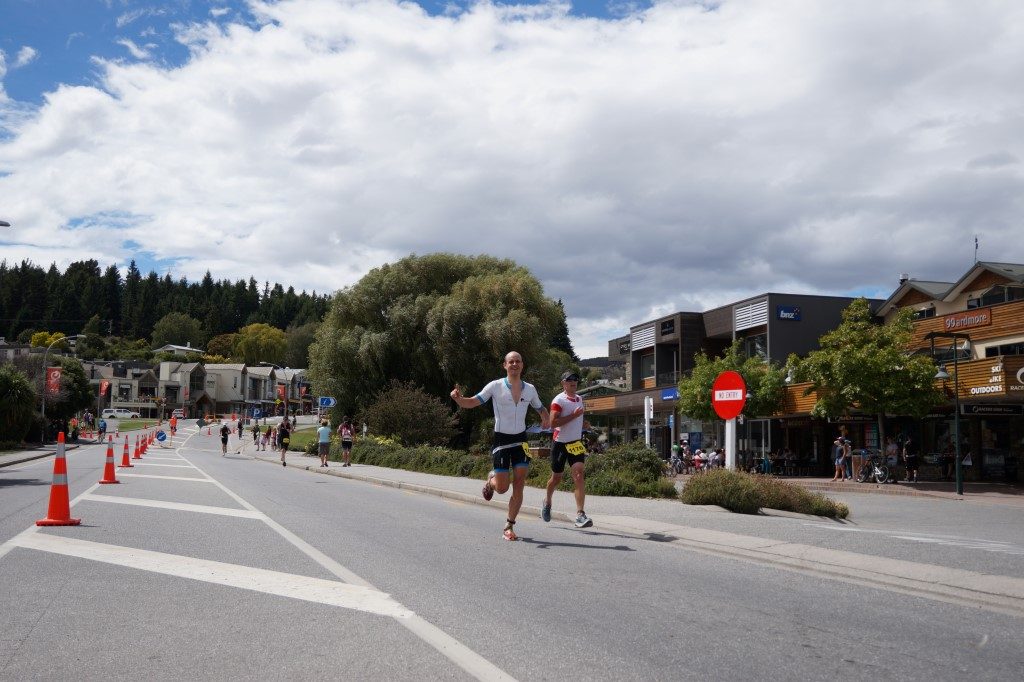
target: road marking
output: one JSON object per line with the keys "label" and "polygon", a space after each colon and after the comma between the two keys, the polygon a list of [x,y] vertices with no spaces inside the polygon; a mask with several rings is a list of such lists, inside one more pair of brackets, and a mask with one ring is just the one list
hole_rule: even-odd
{"label": "road marking", "polygon": [[[513,677],[455,638],[411,611],[407,617],[399,618],[398,622],[419,638],[477,680],[515,682]],[[264,515],[262,520],[286,540],[330,573],[351,584],[375,590],[373,585],[331,558],[327,556],[272,519]],[[209,477],[212,482],[244,508],[258,512],[256,508],[221,483]],[[188,439],[175,451],[184,458],[181,451]],[[210,476],[197,466],[196,469],[205,475]]]}
{"label": "road marking", "polygon": [[918,533],[909,533],[902,531],[880,529],[858,528],[846,526],[836,526],[828,524],[805,523],[806,526],[844,532],[864,533],[885,535],[897,539],[922,543],[982,550],[987,552],[1008,554],[1016,556],[1024,556],[1024,547],[1005,542],[951,535]]}
{"label": "road marking", "polygon": [[162,475],[150,474],[145,474],[125,473],[121,470],[118,470],[117,475],[118,477],[141,478],[173,480],[198,482],[207,483],[216,483],[212,479],[206,478],[186,477]]}
{"label": "road marking", "polygon": [[174,461],[186,461],[179,457],[166,457],[152,456],[147,453],[146,457],[148,461],[149,460]]}
{"label": "road marking", "polygon": [[142,498],[136,498],[89,494],[81,497],[80,499],[99,502],[159,508],[244,518],[262,519],[266,516],[260,512],[244,509],[240,509],[172,502]]}
{"label": "road marking", "polygon": [[187,468],[194,469],[197,468],[190,464],[183,465],[175,464],[165,464],[149,462],[145,462],[137,460],[132,461],[133,466],[154,466],[158,467],[181,468]]}
{"label": "road marking", "polygon": [[11,542],[20,547],[216,584],[365,612],[400,619],[409,618],[413,613],[391,599],[389,595],[373,589],[334,581],[190,557],[112,545],[41,533],[15,536]]}

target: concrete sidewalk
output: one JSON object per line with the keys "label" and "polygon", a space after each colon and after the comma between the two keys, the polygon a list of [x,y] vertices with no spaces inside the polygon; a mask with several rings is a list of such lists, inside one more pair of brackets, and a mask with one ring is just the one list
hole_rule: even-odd
{"label": "concrete sidewalk", "polygon": [[[730,513],[717,507],[696,507],[682,504],[678,501],[592,496],[587,496],[587,513],[594,521],[593,532],[617,532],[687,549],[771,566],[780,569],[823,577],[965,606],[975,607],[1024,618],[1024,579],[845,551],[709,529],[700,527],[701,518]],[[356,464],[346,468],[333,460],[327,468],[320,467],[318,457],[289,452],[288,467],[316,474],[329,475],[436,496],[462,503],[486,506],[504,512],[507,508],[507,495],[497,495],[488,503],[481,496],[482,480],[443,476]],[[575,516],[575,503],[571,493],[556,491],[553,501],[552,520],[570,524]],[[526,487],[520,518],[538,517],[544,490]],[[257,460],[280,466],[280,459],[277,453],[247,453]],[[767,512],[771,515],[804,517],[784,512]]]}

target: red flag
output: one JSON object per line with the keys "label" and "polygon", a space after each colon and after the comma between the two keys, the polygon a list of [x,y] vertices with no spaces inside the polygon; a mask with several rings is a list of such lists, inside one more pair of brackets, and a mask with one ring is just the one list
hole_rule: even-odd
{"label": "red flag", "polygon": [[47,369],[46,384],[47,393],[51,395],[55,395],[59,392],[62,369],[61,367],[51,367]]}
{"label": "red flag", "polygon": [[286,399],[286,384],[277,384],[277,392],[279,399],[284,400]]}
{"label": "red flag", "polygon": [[305,396],[307,392],[307,386],[303,385],[301,386],[300,387],[300,394],[301,396]]}
{"label": "red flag", "polygon": [[99,385],[99,396],[106,396],[110,386],[110,382],[106,380],[102,380]]}

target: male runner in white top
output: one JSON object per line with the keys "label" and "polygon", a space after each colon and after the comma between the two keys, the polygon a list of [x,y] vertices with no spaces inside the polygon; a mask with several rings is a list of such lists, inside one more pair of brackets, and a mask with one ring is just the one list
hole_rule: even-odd
{"label": "male runner in white top", "polygon": [[551,457],[552,474],[547,483],[546,495],[541,512],[542,519],[546,522],[550,521],[552,500],[553,493],[561,481],[566,463],[570,465],[572,478],[574,483],[577,512],[575,527],[582,528],[592,526],[593,522],[584,512],[585,490],[584,464],[586,451],[582,438],[582,430],[590,426],[583,418],[585,408],[583,398],[576,393],[579,377],[574,371],[565,371],[560,379],[564,391],[554,398],[551,405],[551,426],[554,430]]}
{"label": "male runner in white top", "polygon": [[520,353],[513,351],[506,355],[503,365],[507,374],[506,378],[492,381],[473,397],[463,396],[458,385],[451,392],[451,398],[462,408],[469,409],[477,407],[491,399],[495,417],[495,429],[492,453],[493,469],[490,473],[482,491],[485,500],[490,500],[494,492],[505,493],[509,487],[509,472],[512,471],[512,495],[509,501],[507,521],[503,534],[506,540],[518,540],[513,528],[522,504],[524,487],[529,465],[525,418],[529,407],[533,407],[540,415],[542,428],[547,428],[549,416],[540,399],[534,386],[522,380],[523,361]]}

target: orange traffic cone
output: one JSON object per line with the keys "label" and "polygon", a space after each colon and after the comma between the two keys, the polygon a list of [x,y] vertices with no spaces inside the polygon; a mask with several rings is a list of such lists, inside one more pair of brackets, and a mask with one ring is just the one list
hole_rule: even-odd
{"label": "orange traffic cone", "polygon": [[59,432],[58,439],[47,518],[36,521],[36,526],[54,526],[77,525],[81,524],[81,519],[70,518],[70,503],[69,499],[65,453],[65,433]]}
{"label": "orange traffic cone", "polygon": [[101,484],[117,484],[121,482],[116,479],[113,446],[113,437],[111,436],[108,441],[108,445],[105,465],[103,477],[99,482]]}
{"label": "orange traffic cone", "polygon": [[139,437],[137,435],[135,445],[133,451],[133,459],[141,459],[140,445],[139,441]]}
{"label": "orange traffic cone", "polygon": [[122,462],[119,468],[133,468],[134,464],[131,464],[129,452],[129,440],[126,434],[123,450]]}

